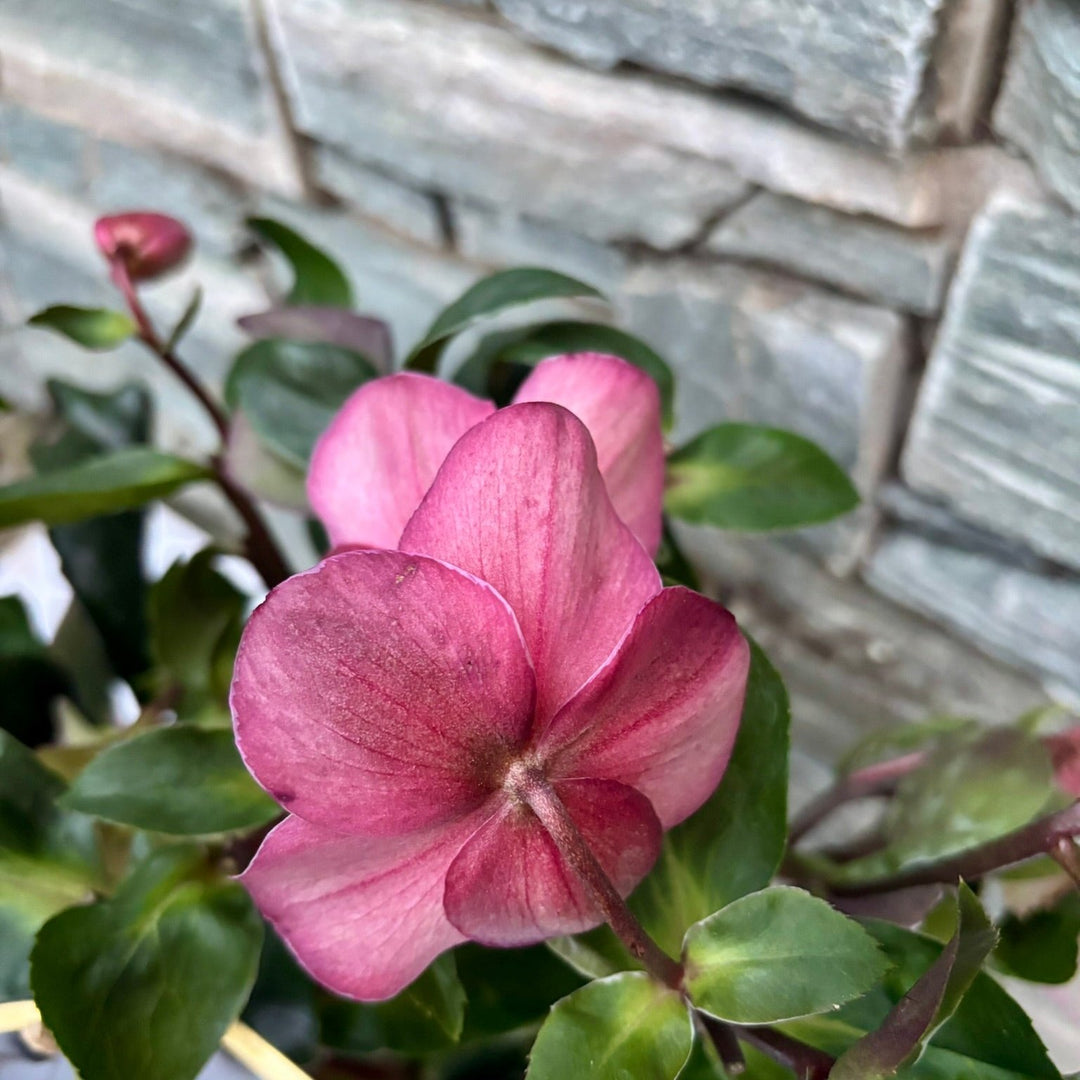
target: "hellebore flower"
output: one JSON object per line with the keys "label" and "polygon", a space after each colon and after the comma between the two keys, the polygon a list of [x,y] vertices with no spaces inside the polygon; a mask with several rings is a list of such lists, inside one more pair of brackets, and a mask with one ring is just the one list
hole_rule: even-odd
{"label": "hellebore flower", "polygon": [[[313,453],[308,479],[308,498],[335,546],[394,547],[451,448],[466,431],[496,410],[494,404],[433,377],[403,372],[370,382],[352,394],[321,438]],[[659,392],[653,380],[644,372],[616,356],[580,352],[542,361],[520,387],[514,403],[545,401],[565,406],[586,425],[595,443],[600,468],[616,511],[651,554],[660,543],[664,463]]]}
{"label": "hellebore flower", "polygon": [[732,750],[745,692],[749,650],[728,611],[684,587],[663,589],[650,557],[613,510],[587,428],[557,405],[530,403],[502,409],[460,437],[404,531],[399,550],[347,550],[278,586],[248,622],[237,657],[231,700],[238,745],[251,773],[291,814],[267,838],[241,880],[310,973],[334,991],[368,1001],[391,997],[413,980],[437,954],[468,938],[488,945],[517,946],[590,928],[604,918],[532,807],[560,804],[623,897],[652,867],[664,831],[694,812],[718,784]]}
{"label": "hellebore flower", "polygon": [[190,233],[180,221],[162,214],[151,212],[129,212],[100,218],[95,224],[94,235],[99,248],[115,269],[120,265],[131,281],[149,280],[158,277],[179,265],[187,255],[192,243]]}

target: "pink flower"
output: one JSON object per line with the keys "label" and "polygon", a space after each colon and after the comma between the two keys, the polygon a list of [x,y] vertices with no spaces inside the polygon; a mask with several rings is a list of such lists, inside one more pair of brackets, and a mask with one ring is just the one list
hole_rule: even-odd
{"label": "pink flower", "polygon": [[[395,547],[408,520],[431,485],[442,462],[460,436],[493,412],[496,406],[450,384],[425,375],[401,373],[366,383],[349,398],[315,447],[308,478],[308,498],[335,546]],[[583,353],[551,358],[538,365],[519,389],[514,403],[545,401],[563,405],[585,423],[595,442],[601,471],[616,510],[651,554],[660,544],[664,464],[659,393],[653,380],[644,372],[614,355]]]}
{"label": "pink flower", "polygon": [[1064,792],[1075,798],[1080,798],[1080,726],[1075,726],[1060,733],[1046,736],[1044,741],[1050,752],[1057,784]]}
{"label": "pink flower", "polygon": [[165,215],[152,212],[129,212],[100,218],[95,224],[94,233],[98,247],[112,264],[121,264],[131,281],[153,279],[178,266],[188,254],[191,246],[191,236],[182,222]]}
{"label": "pink flower", "polygon": [[603,919],[522,794],[530,784],[555,793],[619,891],[626,896],[654,864],[663,832],[692,813],[717,786],[730,756],[745,690],[749,651],[729,612],[685,588],[663,588],[649,555],[614,512],[588,431],[569,411],[552,404],[523,404],[498,411],[459,438],[405,529],[399,550],[347,551],[280,585],[251,617],[238,653],[231,699],[238,743],[250,771],[291,814],[266,840],[242,880],[312,976],[339,993],[366,1000],[389,998],[413,980],[437,954],[467,938],[491,945],[516,946],[589,928]]}

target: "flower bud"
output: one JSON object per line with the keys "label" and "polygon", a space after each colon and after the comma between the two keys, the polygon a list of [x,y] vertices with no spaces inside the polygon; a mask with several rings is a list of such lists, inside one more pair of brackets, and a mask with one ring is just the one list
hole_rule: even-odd
{"label": "flower bud", "polygon": [[110,263],[122,265],[132,281],[155,278],[178,266],[189,252],[192,241],[191,236],[184,224],[168,216],[151,212],[129,212],[100,218],[95,224],[94,231],[97,244]]}

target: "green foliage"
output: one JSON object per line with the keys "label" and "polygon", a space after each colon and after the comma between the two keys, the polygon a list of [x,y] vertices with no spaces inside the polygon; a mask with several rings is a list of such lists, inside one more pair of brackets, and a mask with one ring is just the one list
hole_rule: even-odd
{"label": "green foliage", "polygon": [[252,217],[247,220],[248,227],[262,240],[274,246],[291,266],[294,276],[292,287],[286,298],[286,303],[290,305],[312,304],[348,308],[353,305],[352,289],[347,277],[335,261],[297,232],[280,222],[264,217]]}
{"label": "green foliage", "polygon": [[21,600],[15,595],[0,597],[0,699],[3,705],[0,727],[28,746],[36,746],[50,741],[53,735],[53,710],[55,699],[71,690],[70,678],[55,661],[44,644],[35,636]]}
{"label": "green foliage", "polygon": [[859,925],[811,894],[791,887],[774,887],[740,898],[687,931],[684,952],[687,969],[686,988],[694,1006],[720,1019],[743,1024],[771,1023],[831,1010],[869,991],[887,968],[884,958],[873,940]]}
{"label": "green foliage", "polygon": [[154,730],[119,743],[101,752],[81,773],[60,801],[65,807],[117,823],[157,832],[181,835],[213,834],[260,826],[280,815],[281,810],[248,774],[237,751],[231,731],[179,726]]}
{"label": "green foliage", "polygon": [[175,350],[193,326],[201,308],[203,297],[202,287],[196,286],[189,301],[169,335],[165,345],[165,352],[170,353]]}
{"label": "green foliage", "polygon": [[100,870],[92,823],[86,818],[59,808],[56,799],[64,790],[64,781],[41,765],[35,756],[12,736],[0,730],[0,1000],[28,996],[28,958],[35,932],[54,913],[86,898],[99,881]]}
{"label": "green foliage", "polygon": [[63,524],[131,508],[168,495],[191,482],[208,478],[212,475],[205,467],[177,457],[142,447],[125,449],[95,457],[78,464],[21,480],[0,488],[0,528],[38,520],[50,525]]}
{"label": "green foliage", "polygon": [[379,374],[371,360],[359,353],[326,343],[269,338],[257,342],[238,353],[226,381],[225,392],[229,407],[241,413],[266,447],[295,468],[305,469],[315,443],[352,391]]}
{"label": "green foliage", "polygon": [[667,833],[657,865],[632,897],[632,906],[651,935],[669,952],[677,955],[687,928],[739,897],[763,888],[770,882],[783,856],[786,840],[788,750],[790,714],[787,694],[781,679],[760,647],[751,643],[751,667],[739,733],[727,770],[716,792],[693,816]]}
{"label": "green foliage", "polygon": [[192,1080],[215,1048],[228,1025],[237,1017],[254,982],[263,927],[243,887],[214,876],[201,851],[185,845],[162,848],[142,863],[111,899],[61,912],[41,928],[31,956],[32,986],[43,1020],[84,1080],[130,1080],[134,1077],[152,1077],[156,1080]]}
{"label": "green foliage", "polygon": [[577,297],[602,298],[602,294],[593,287],[561,273],[537,268],[516,268],[497,272],[480,280],[437,316],[422,339],[411,352],[405,362],[405,368],[434,373],[449,340],[478,321],[510,308],[541,300]]}
{"label": "green foliage", "polygon": [[638,1080],[675,1080],[686,1063],[692,1050],[693,1029],[686,1007],[678,994],[662,986],[643,973],[627,972],[591,983],[558,1002],[543,1025],[531,1050],[527,1080],[622,1080],[631,1076]]}
{"label": "green foliage", "polygon": [[124,313],[105,309],[86,308],[70,305],[53,305],[35,314],[28,321],[30,325],[49,329],[88,349],[95,350],[108,350],[116,348],[134,336],[138,330],[135,322]]}
{"label": "green foliage", "polygon": [[669,514],[690,523],[743,531],[789,529],[828,521],[855,508],[860,498],[844,471],[817,445],[789,431],[741,423],[726,423],[706,431],[670,456],[665,507]]}
{"label": "green foliage", "polygon": [[966,885],[960,884],[957,897],[956,932],[935,961],[896,1004],[878,1029],[866,1035],[843,1054],[830,1074],[830,1080],[886,1080],[904,1066],[917,1061],[927,1040],[953,1016],[996,942],[997,934],[976,897]]}
{"label": "green foliage", "polygon": [[[898,1080],[1058,1080],[1061,1075],[1053,1065],[1025,1013],[987,974],[978,973],[950,1019],[932,1036],[920,1060],[897,1073]],[[863,1036],[881,1027],[895,1006],[942,954],[942,944],[889,923],[870,920],[864,924],[882,948],[891,966],[880,984],[871,993],[829,1015],[801,1020],[784,1026],[784,1031],[838,1057]]]}
{"label": "green foliage", "polygon": [[1054,984],[1065,984],[1076,974],[1078,965],[1078,942],[1080,938],[1080,893],[1071,890],[1050,907],[1033,912],[1023,917],[1008,915],[1000,924],[1000,940],[994,958],[997,967],[1006,973],[1035,982]]}

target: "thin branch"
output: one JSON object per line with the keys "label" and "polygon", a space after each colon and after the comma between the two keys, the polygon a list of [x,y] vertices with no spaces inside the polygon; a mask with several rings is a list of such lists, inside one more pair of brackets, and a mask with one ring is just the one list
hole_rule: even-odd
{"label": "thin branch", "polygon": [[836,1061],[831,1055],[801,1042],[771,1028],[763,1027],[739,1027],[739,1037],[778,1063],[794,1072],[797,1080],[826,1080]]}
{"label": "thin branch", "polygon": [[1080,890],[1080,848],[1072,837],[1066,837],[1059,840],[1053,849],[1049,852],[1051,859],[1052,857],[1071,879],[1079,892]]}
{"label": "thin branch", "polygon": [[695,1009],[693,1014],[697,1028],[710,1040],[718,1055],[726,1073],[732,1076],[740,1075],[745,1072],[746,1066],[745,1058],[738,1041],[738,1037],[733,1027]]}

